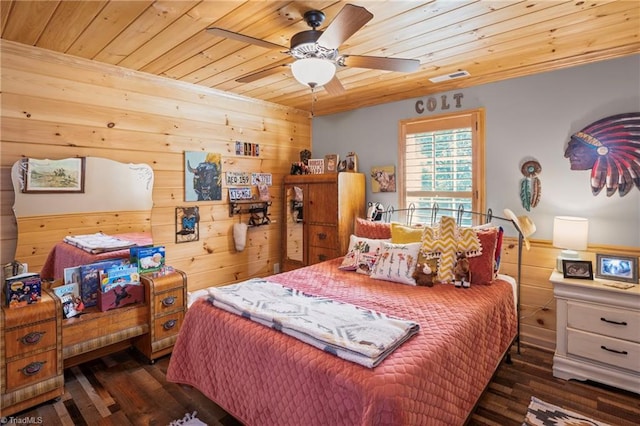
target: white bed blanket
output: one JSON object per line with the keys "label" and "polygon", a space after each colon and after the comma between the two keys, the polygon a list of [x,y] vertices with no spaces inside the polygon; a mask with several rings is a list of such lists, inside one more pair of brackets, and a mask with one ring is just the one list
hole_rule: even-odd
{"label": "white bed blanket", "polygon": [[324,297],[314,296],[261,279],[257,278],[239,283],[221,287],[208,288],[209,300],[214,306],[239,315],[275,329],[337,356],[370,368],[374,367],[404,342],[419,331],[419,323],[391,317],[379,312]]}

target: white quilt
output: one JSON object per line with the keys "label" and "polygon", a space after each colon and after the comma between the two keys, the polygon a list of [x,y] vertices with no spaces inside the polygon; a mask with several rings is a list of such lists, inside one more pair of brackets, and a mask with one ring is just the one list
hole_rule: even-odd
{"label": "white quilt", "polygon": [[324,297],[314,296],[261,279],[252,279],[247,281],[222,287],[212,287],[208,289],[209,300],[214,306],[261,323],[344,359],[372,368],[379,364],[383,359],[404,342],[419,331],[419,324],[409,321],[388,316],[382,313]]}

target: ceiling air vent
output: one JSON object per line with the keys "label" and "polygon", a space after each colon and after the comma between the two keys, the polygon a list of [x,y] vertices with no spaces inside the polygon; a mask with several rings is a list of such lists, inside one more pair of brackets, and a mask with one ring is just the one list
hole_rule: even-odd
{"label": "ceiling air vent", "polygon": [[471,74],[467,71],[463,70],[449,74],[435,77],[428,79],[433,83],[438,83],[449,80],[465,77],[470,75]]}

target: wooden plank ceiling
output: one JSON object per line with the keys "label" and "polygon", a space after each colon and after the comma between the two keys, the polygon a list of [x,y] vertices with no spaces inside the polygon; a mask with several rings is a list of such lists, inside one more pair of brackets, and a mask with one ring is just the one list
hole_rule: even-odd
{"label": "wooden plank ceiling", "polygon": [[[600,1],[521,0],[469,1],[440,0],[423,2],[411,1],[121,1],[1,1],[2,38],[8,40],[235,93],[310,111],[312,107],[311,90],[294,80],[288,66],[282,66],[279,72],[250,83],[238,83],[236,79],[256,71],[290,62],[291,58],[283,52],[213,35],[205,31],[206,27],[215,26],[288,47],[293,34],[310,29],[302,18],[303,12],[314,9],[323,11],[327,17],[320,29],[324,29],[347,3],[365,7],[375,17],[340,46],[340,54],[418,59],[421,65],[417,72],[406,73],[343,67],[336,74],[346,90],[343,94],[331,96],[322,88],[315,89],[313,110],[316,115],[323,115],[495,81],[633,54],[640,52],[640,0]],[[429,78],[460,71],[467,70],[471,76],[433,84]]]}

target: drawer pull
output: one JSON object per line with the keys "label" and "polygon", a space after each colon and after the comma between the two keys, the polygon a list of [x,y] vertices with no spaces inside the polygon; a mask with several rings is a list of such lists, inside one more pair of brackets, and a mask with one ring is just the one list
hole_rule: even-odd
{"label": "drawer pull", "polygon": [[602,344],[601,349],[611,352],[624,355],[628,355],[628,352],[623,350],[624,351],[619,351],[614,349],[610,349],[603,345]]}
{"label": "drawer pull", "polygon": [[325,233],[318,233],[318,238],[321,240],[326,240],[327,238],[327,234]]}
{"label": "drawer pull", "polygon": [[320,261],[324,261],[328,259],[326,255],[322,254],[320,254],[319,256],[318,254],[318,258]]}
{"label": "drawer pull", "polygon": [[173,319],[171,320],[169,320],[163,323],[163,329],[167,331],[172,329],[173,328],[177,325],[177,320]]}
{"label": "drawer pull", "polygon": [[36,374],[41,371],[42,368],[46,361],[37,361],[29,364],[23,368],[18,370],[19,371],[26,376],[32,376]]}
{"label": "drawer pull", "polygon": [[627,322],[625,321],[620,322],[606,319],[607,318],[601,317],[600,319],[601,321],[617,325],[627,326]]}
{"label": "drawer pull", "polygon": [[169,307],[175,304],[176,300],[176,297],[172,296],[165,297],[167,298],[162,299],[162,305],[165,307]]}
{"label": "drawer pull", "polygon": [[30,332],[18,340],[23,344],[26,345],[33,345],[38,343],[41,339],[44,336],[45,332]]}

